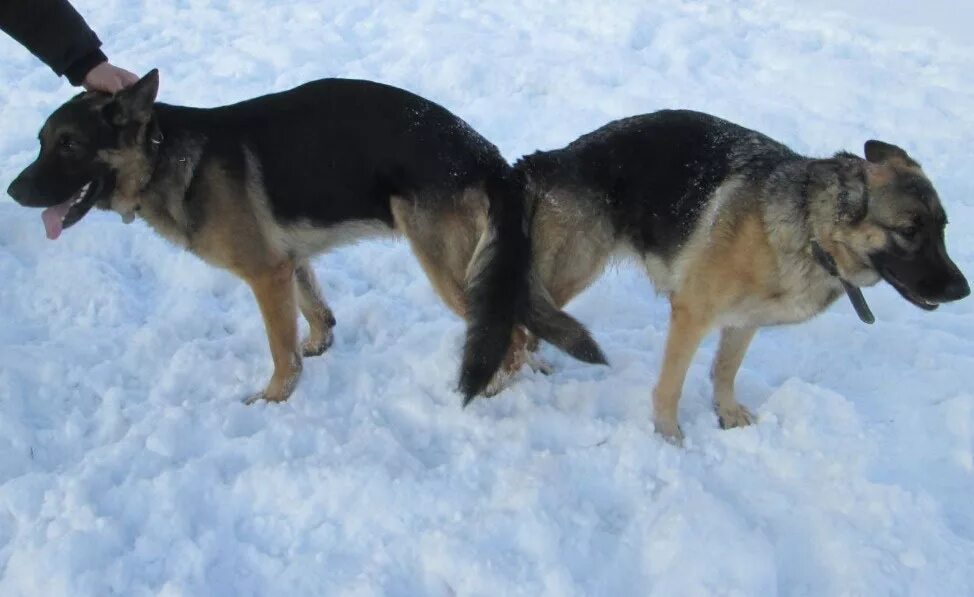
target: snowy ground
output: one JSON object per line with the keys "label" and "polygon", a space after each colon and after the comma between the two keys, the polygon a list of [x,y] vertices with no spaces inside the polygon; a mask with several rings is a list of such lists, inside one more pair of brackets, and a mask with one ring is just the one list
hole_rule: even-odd
{"label": "snowy ground", "polygon": [[[266,380],[271,366],[256,305],[243,284],[164,243],[141,224],[123,226],[114,214],[93,214],[55,243],[45,240],[40,217],[4,198],[0,204],[0,589],[3,595],[731,595],[974,595],[974,299],[924,314],[882,287],[866,291],[879,323],[862,326],[845,302],[807,325],[761,332],[739,376],[739,395],[761,418],[753,428],[720,432],[709,406],[707,370],[714,339],[705,344],[689,373],[681,410],[687,446],[676,449],[653,435],[649,400],[666,331],[667,307],[634,268],[619,268],[569,307],[596,332],[614,367],[587,367],[546,349],[559,370],[550,378],[526,373],[512,389],[463,411],[453,389],[462,325],[438,301],[405,246],[389,242],[366,243],[321,257],[315,266],[339,321],[335,345],[325,357],[308,361],[301,385],[288,404],[244,406],[238,400]],[[764,131],[802,151],[822,155],[877,137],[904,145],[925,165],[951,214],[948,246],[961,267],[974,275],[974,186],[969,177],[974,141],[974,47],[964,35],[974,26],[974,10],[943,0],[915,19],[902,3],[850,3],[851,14],[815,12],[836,0],[791,4],[773,1],[510,0],[488,4],[461,0],[283,1],[78,2],[117,63],[141,72],[161,67],[163,101],[212,106],[326,76],[364,77],[401,85],[446,105],[498,144],[510,159],[537,148],[553,148],[613,118],[671,106],[703,109]],[[0,40],[0,183],[3,187],[33,156],[40,122],[72,91],[6,38]]]}

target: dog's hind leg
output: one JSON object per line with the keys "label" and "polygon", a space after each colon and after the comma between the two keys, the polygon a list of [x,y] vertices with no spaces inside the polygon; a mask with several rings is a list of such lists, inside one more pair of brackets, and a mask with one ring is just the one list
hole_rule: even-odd
{"label": "dog's hind leg", "polygon": [[277,266],[245,277],[256,298],[264,320],[268,340],[274,364],[274,373],[265,390],[249,399],[248,403],[261,399],[276,402],[284,401],[288,398],[296,385],[302,369],[301,357],[297,350],[297,313],[295,295],[294,266],[288,261]]}
{"label": "dog's hind leg", "polygon": [[318,283],[313,269],[306,259],[298,263],[295,272],[297,287],[298,304],[302,314],[309,324],[309,335],[302,343],[301,347],[303,356],[308,357],[320,355],[330,347],[333,341],[333,331],[336,321],[332,311],[325,300]]}
{"label": "dog's hind leg", "polygon": [[721,333],[718,351],[713,363],[711,374],[714,391],[714,405],[721,427],[725,429],[749,425],[754,421],[753,415],[734,398],[734,380],[748,347],[756,332],[756,328],[747,328],[724,328]]}
{"label": "dog's hind leg", "polygon": [[[396,197],[390,203],[396,228],[404,233],[435,291],[452,311],[466,320],[468,313],[467,290],[469,284],[478,274],[477,268],[484,264],[484,251],[490,250],[492,231],[487,225],[488,199],[481,189],[472,187],[455,196],[446,209],[434,209],[423,207],[420,199],[408,200]],[[517,325],[512,333],[512,343],[499,370],[484,390],[484,394],[489,396],[501,391],[527,360],[527,331]]]}
{"label": "dog's hind leg", "polygon": [[[418,207],[415,201],[394,197],[390,202],[396,229],[406,236],[414,253],[436,292],[450,309],[464,319],[467,309],[464,287],[464,276],[476,245],[478,223],[458,209],[454,212],[438,212]],[[484,218],[486,218],[486,207],[484,207]]]}
{"label": "dog's hind leg", "polygon": [[[588,335],[586,330],[559,311],[572,299],[591,285],[605,269],[614,243],[611,225],[599,213],[588,210],[588,204],[576,196],[562,192],[538,197],[532,227],[532,267],[529,298],[533,329],[538,335],[530,334],[526,350],[533,354],[537,350],[539,335],[573,355],[567,348],[579,344],[579,333]],[[530,354],[528,364],[537,371],[549,373],[554,369],[537,355]]]}
{"label": "dog's hind leg", "polygon": [[677,443],[682,441],[683,435],[678,423],[678,406],[688,368],[699,345],[709,328],[710,318],[691,303],[686,303],[674,296],[671,300],[671,316],[664,358],[660,376],[653,394],[655,426],[657,431],[667,439]]}

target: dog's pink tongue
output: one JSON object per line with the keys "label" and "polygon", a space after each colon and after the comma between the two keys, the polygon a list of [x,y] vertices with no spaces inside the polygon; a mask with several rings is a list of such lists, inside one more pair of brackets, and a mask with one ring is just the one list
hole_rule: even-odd
{"label": "dog's pink tongue", "polygon": [[57,239],[63,231],[63,220],[71,205],[71,199],[61,204],[47,208],[42,213],[42,219],[46,230],[47,238],[51,240]]}

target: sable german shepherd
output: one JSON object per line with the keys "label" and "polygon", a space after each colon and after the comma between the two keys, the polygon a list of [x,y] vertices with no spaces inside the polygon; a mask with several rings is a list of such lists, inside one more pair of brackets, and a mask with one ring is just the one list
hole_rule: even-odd
{"label": "sable german shepherd", "polygon": [[[252,398],[282,402],[292,393],[302,368],[301,357],[322,354],[332,342],[335,319],[318,286],[308,259],[335,246],[383,232],[405,234],[439,296],[468,323],[459,386],[467,401],[487,389],[496,370],[517,368],[520,356],[510,348],[514,326],[523,326],[583,361],[605,362],[600,350],[583,327],[561,311],[529,309],[528,278],[530,246],[524,222],[523,185],[495,147],[443,107],[405,91],[372,82],[335,79],[315,81],[296,88],[223,107],[202,109],[156,103],[159,75],[154,69],[135,85],[115,95],[80,93],[49,116],[40,133],[40,156],[11,183],[8,192],[22,206],[47,208],[42,215],[48,237],[54,239],[96,206],[117,211],[129,222],[137,215],[158,233],[213,265],[232,271],[252,288],[263,316],[275,370],[265,390]],[[309,323],[311,333],[298,350],[297,308]]]}
{"label": "sable german shepherd", "polygon": [[947,219],[937,194],[918,163],[899,147],[873,140],[865,144],[865,159],[844,152],[827,159],[810,159],[761,134],[709,115],[688,111],[663,111],[612,122],[561,149],[525,156],[514,167],[526,179],[532,218],[532,293],[560,308],[594,281],[612,255],[633,255],[644,265],[657,290],[670,296],[670,328],[661,372],[653,395],[656,430],[676,441],[682,438],[676,412],[687,368],[703,336],[714,327],[722,331],[712,371],[715,407],[722,428],[750,424],[753,416],[735,400],[732,384],[757,327],[802,322],[820,313],[845,292],[867,324],[874,320],[859,288],[886,279],[906,300],[927,311],[969,295],[968,282],[947,254],[943,235]]}

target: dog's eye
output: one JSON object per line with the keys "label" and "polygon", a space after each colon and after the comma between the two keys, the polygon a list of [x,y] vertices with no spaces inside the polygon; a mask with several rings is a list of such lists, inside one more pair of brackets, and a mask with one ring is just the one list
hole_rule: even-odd
{"label": "dog's eye", "polygon": [[898,234],[906,240],[910,241],[914,240],[919,232],[919,225],[913,224],[897,230]]}
{"label": "dog's eye", "polygon": [[68,152],[72,151],[77,148],[78,144],[73,138],[67,135],[62,135],[58,140],[58,146],[60,150]]}

